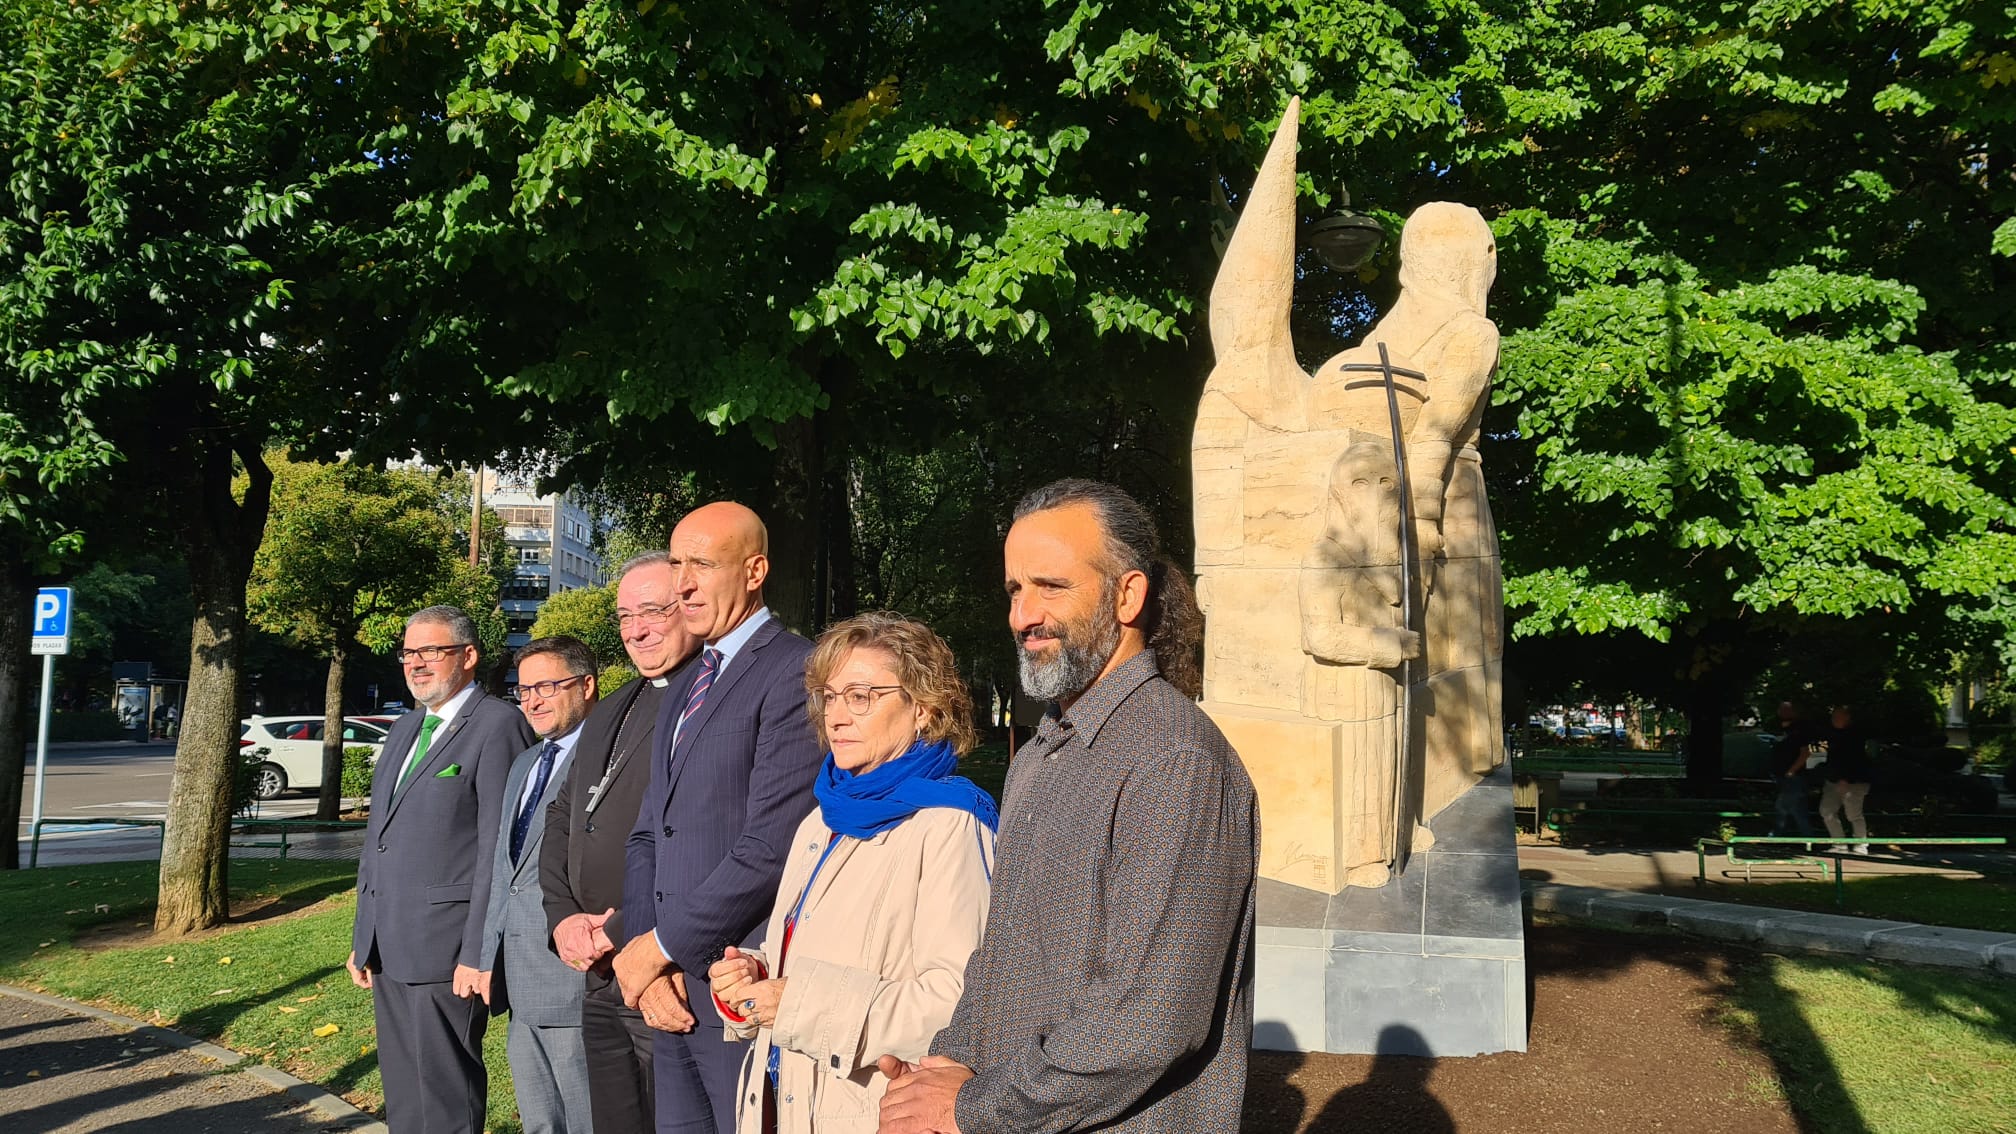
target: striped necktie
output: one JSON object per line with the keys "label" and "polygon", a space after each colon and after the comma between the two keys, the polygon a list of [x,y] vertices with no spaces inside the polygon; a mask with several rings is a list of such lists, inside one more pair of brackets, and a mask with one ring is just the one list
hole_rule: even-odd
{"label": "striped necktie", "polygon": [[708,646],[703,652],[701,668],[689,693],[689,698],[676,725],[673,745],[674,749],[688,722],[704,704],[709,690],[719,671],[722,656],[719,650]]}

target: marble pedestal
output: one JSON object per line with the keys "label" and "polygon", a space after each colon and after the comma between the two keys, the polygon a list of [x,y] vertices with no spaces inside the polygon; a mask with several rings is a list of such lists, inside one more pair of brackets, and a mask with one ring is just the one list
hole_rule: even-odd
{"label": "marble pedestal", "polygon": [[1334,895],[1265,878],[1259,880],[1254,1046],[1261,1049],[1450,1056],[1527,1050],[1527,987],[1510,768],[1501,767],[1447,806],[1428,824],[1436,837],[1432,848],[1415,854],[1404,873],[1381,889],[1350,888]]}

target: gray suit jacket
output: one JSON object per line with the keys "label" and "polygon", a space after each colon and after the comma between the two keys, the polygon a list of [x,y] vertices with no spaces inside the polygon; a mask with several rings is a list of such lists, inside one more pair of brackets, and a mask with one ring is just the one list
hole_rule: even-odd
{"label": "gray suit jacket", "polygon": [[446,982],[458,964],[480,969],[493,856],[506,781],[513,759],[536,738],[516,707],[477,688],[452,721],[434,736],[425,759],[403,786],[397,785],[400,773],[418,739],[424,711],[409,711],[392,724],[374,773],[371,812],[359,866],[353,945],[359,964],[402,983]]}
{"label": "gray suit jacket", "polygon": [[566,966],[547,946],[548,936],[540,880],[541,845],[544,834],[543,813],[567,775],[580,746],[578,737],[573,749],[553,769],[539,799],[533,801],[533,817],[516,865],[509,858],[510,832],[522,794],[545,742],[536,743],[517,758],[507,780],[495,850],[484,936],[484,963],[479,967],[492,972],[490,1008],[494,1014],[509,1010],[519,1022],[541,1026],[579,1026],[585,985],[585,975]]}

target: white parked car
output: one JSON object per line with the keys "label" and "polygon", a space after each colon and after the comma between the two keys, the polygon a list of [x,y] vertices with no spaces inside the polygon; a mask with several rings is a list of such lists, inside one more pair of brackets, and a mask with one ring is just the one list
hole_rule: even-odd
{"label": "white parked car", "polygon": [[[254,796],[260,800],[270,800],[291,789],[320,790],[325,719],[319,716],[254,717],[241,721],[240,751],[258,753],[263,758],[254,781]],[[385,729],[361,718],[348,717],[343,732],[344,747],[363,746],[373,749],[374,762],[386,735]]]}

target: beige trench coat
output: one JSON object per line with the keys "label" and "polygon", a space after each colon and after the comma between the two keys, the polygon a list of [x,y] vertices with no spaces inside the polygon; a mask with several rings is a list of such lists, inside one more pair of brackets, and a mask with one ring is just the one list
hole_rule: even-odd
{"label": "beige trench coat", "polygon": [[843,837],[813,881],[780,974],[774,965],[786,920],[832,835],[817,808],[796,831],[760,954],[764,967],[787,980],[773,1029],[725,1020],[729,1037],[754,1040],[739,1083],[737,1134],[760,1134],[769,1055],[773,1043],[780,1052],[777,1098],[778,1134],[873,1134],[887,1080],[875,1068],[875,1059],[886,1053],[914,1062],[924,1057],[934,1036],[948,1024],[963,990],[965,965],[981,939],[987,916],[994,835],[972,815],[952,808],[929,808],[867,842]]}

